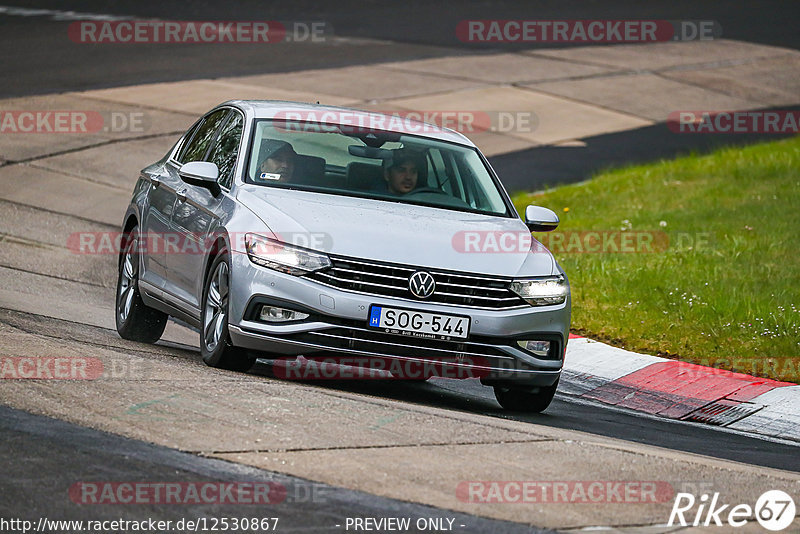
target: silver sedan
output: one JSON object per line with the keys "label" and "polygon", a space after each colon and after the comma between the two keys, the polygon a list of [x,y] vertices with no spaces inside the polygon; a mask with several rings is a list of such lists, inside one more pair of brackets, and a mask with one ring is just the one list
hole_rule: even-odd
{"label": "silver sedan", "polygon": [[350,109],[271,101],[229,101],[202,116],[160,160],[142,170],[124,218],[116,306],[117,330],[123,338],[152,343],[160,338],[170,315],[199,328],[202,358],[210,366],[246,371],[260,358],[268,358],[288,378],[472,378],[494,388],[498,402],[509,410],[543,411],[550,403],[557,388],[567,342],[570,319],[570,293],[567,277],[549,252],[530,233],[556,229],[559,217],[545,208],[530,205],[521,219],[490,165],[474,144],[457,132],[405,118]]}

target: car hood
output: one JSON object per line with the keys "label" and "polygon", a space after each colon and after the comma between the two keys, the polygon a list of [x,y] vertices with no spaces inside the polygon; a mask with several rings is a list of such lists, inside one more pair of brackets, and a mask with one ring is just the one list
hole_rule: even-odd
{"label": "car hood", "polygon": [[552,275],[558,270],[551,254],[534,239],[532,248],[523,240],[531,235],[521,220],[402,203],[286,189],[245,185],[238,188],[237,199],[263,221],[278,239],[336,255],[415,266],[510,277]]}

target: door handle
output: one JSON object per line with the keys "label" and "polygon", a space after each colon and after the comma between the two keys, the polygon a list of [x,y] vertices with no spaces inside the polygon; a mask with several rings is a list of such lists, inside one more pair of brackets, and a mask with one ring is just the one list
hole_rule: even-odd
{"label": "door handle", "polygon": [[175,192],[177,197],[180,202],[184,202],[186,201],[186,197],[187,189],[185,188],[179,191]]}

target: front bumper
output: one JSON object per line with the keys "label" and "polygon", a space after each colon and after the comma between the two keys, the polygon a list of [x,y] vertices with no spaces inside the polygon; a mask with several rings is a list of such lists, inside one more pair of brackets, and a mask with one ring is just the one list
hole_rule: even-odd
{"label": "front bumper", "polygon": [[[563,305],[496,310],[445,305],[352,292],[329,287],[311,280],[285,274],[253,265],[245,254],[234,254],[232,260],[229,332],[234,345],[267,353],[275,357],[303,356],[309,360],[338,358],[347,365],[362,365],[369,361],[389,361],[390,365],[372,368],[403,369],[413,379],[420,373],[451,378],[478,377],[486,385],[511,382],[533,386],[549,386],[557,381],[562,367],[570,320],[570,299]],[[415,309],[444,314],[471,316],[470,336],[465,340],[442,341],[389,334],[367,327],[369,309],[372,304]],[[270,304],[308,313],[309,319],[292,323],[268,323],[257,320],[259,304]],[[520,339],[543,339],[551,342],[551,349],[546,358],[537,356],[519,347],[515,341]]]}

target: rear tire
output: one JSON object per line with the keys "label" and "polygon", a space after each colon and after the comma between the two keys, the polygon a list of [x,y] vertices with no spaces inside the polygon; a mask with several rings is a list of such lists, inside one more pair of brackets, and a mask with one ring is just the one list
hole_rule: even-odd
{"label": "rear tire", "polygon": [[558,384],[558,380],[551,386],[532,388],[522,388],[514,386],[507,386],[499,385],[494,387],[495,396],[499,404],[506,410],[520,412],[539,413],[545,410],[551,403],[556,391]]}
{"label": "rear tire", "polygon": [[227,252],[223,250],[214,260],[209,271],[209,275],[204,285],[201,316],[200,335],[200,344],[203,361],[211,367],[243,372],[250,370],[257,360],[244,349],[232,345],[229,334],[228,323],[230,267]]}
{"label": "rear tire", "polygon": [[121,337],[128,340],[147,343],[154,343],[159,340],[165,329],[168,315],[158,310],[146,306],[141,297],[138,286],[139,267],[138,236],[136,226],[123,236],[123,253],[120,259],[116,294],[115,315],[116,328]]}

